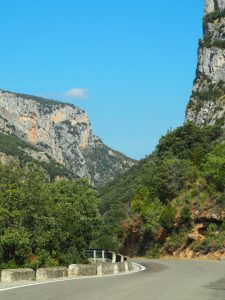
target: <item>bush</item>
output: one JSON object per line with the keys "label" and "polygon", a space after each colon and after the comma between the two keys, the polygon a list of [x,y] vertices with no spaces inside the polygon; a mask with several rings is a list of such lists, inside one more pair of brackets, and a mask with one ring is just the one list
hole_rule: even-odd
{"label": "bush", "polygon": [[182,228],[180,232],[176,232],[176,231],[172,233],[170,237],[167,239],[165,245],[164,243],[164,248],[167,252],[168,253],[172,254],[181,247],[185,245],[187,241],[187,233],[188,233],[186,228]]}
{"label": "bush", "polygon": [[208,48],[215,47],[222,49],[225,49],[225,40],[217,39],[213,40],[215,39],[211,39],[211,37],[207,37],[207,35],[200,43],[204,46]]}
{"label": "bush", "polygon": [[191,218],[191,211],[189,206],[187,205],[186,205],[182,207],[181,212],[181,216],[180,214],[181,220],[182,223],[187,225],[190,224]]}
{"label": "bush", "polygon": [[160,217],[160,222],[161,226],[167,230],[173,229],[172,228],[175,222],[176,213],[176,209],[170,204],[165,208],[164,209]]}
{"label": "bush", "polygon": [[225,17],[225,10],[221,11],[214,11],[208,14],[204,17],[204,24],[206,25],[208,23],[212,23],[218,19],[223,18]]}
{"label": "bush", "polygon": [[210,252],[214,252],[218,250],[222,249],[225,241],[225,232],[224,230],[220,231],[219,230],[215,224],[210,224],[208,229],[207,232],[205,239],[201,242],[194,243],[193,248],[196,251],[198,251],[204,254],[206,254]]}
{"label": "bush", "polygon": [[221,227],[222,231],[225,231],[225,221],[223,222]]}
{"label": "bush", "polygon": [[146,253],[146,256],[149,258],[156,259],[160,258],[162,246],[160,243],[157,243],[150,245],[149,249]]}
{"label": "bush", "polygon": [[207,156],[206,159],[204,166],[204,175],[209,185],[215,185],[216,189],[217,189],[222,192],[225,191],[225,180],[224,182],[225,174],[225,167],[224,169],[225,163],[225,144],[219,144],[221,145],[216,145],[212,150]]}
{"label": "bush", "polygon": [[[202,151],[201,154],[203,158],[210,149],[212,143],[222,135],[223,131],[220,124],[216,124],[213,126],[206,126],[202,128],[188,121],[184,126],[179,127],[173,131],[162,137],[158,146],[157,145],[158,157],[164,157],[168,153],[180,159],[193,160],[193,153],[198,149]],[[207,91],[206,94],[197,93],[193,94],[193,97],[200,97],[204,100],[211,99],[211,94],[207,95]],[[225,93],[221,91],[222,95]],[[208,98],[205,96],[208,95]]]}

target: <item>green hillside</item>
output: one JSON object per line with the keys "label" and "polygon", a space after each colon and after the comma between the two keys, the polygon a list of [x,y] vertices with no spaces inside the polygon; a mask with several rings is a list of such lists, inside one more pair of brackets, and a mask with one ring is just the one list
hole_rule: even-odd
{"label": "green hillside", "polygon": [[[221,142],[223,138],[223,125],[221,121],[213,126],[205,126],[201,128],[191,123],[187,123],[162,137],[153,154],[142,160],[123,175],[120,176],[100,190],[100,209],[105,221],[105,226],[100,242],[102,246],[119,249],[131,255],[141,255],[148,254],[149,256],[170,255],[176,251],[180,252],[187,248],[194,252],[207,253],[221,249],[225,240],[225,225],[221,211],[225,209],[225,175],[224,171],[225,159],[225,145]],[[204,239],[198,241],[190,240],[190,235],[199,221],[196,215],[201,216],[203,224],[202,235]],[[213,220],[212,214],[218,216],[217,220]],[[204,217],[204,212],[208,213],[208,220]],[[113,238],[108,239],[112,234]]]}

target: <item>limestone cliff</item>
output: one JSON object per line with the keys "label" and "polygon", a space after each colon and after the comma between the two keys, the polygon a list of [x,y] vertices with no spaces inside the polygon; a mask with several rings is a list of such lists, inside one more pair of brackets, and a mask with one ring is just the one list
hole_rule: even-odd
{"label": "limestone cliff", "polygon": [[196,78],[194,82],[192,95],[186,111],[186,120],[193,121],[198,125],[207,124],[214,124],[217,119],[224,119],[225,113],[225,0],[205,0],[205,13],[203,23],[203,30],[204,34],[203,39],[199,41],[198,60]]}
{"label": "limestone cliff", "polygon": [[101,185],[114,178],[114,176],[121,173],[134,164],[134,161],[115,151],[104,145],[100,139],[92,133],[92,128],[86,112],[72,105],[33,96],[17,94],[0,90],[0,130],[4,133],[17,136],[35,147],[31,149],[26,149],[27,154],[37,160],[48,160],[48,156],[57,163],[65,167],[78,176],[87,178],[95,185]]}

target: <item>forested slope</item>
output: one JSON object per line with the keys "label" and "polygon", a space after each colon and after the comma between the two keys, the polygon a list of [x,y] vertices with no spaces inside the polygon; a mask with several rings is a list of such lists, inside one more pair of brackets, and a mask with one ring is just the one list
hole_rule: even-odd
{"label": "forested slope", "polygon": [[[225,144],[223,144],[223,123],[220,119],[214,126],[205,126],[201,128],[192,123],[187,123],[162,137],[154,153],[129,170],[123,175],[107,185],[100,191],[101,197],[101,211],[105,219],[105,234],[100,242],[109,247],[119,248],[130,254],[147,254],[151,256],[168,255],[200,255],[214,253],[218,250],[222,251],[225,240],[224,224],[225,196],[225,175],[224,171],[225,155]],[[112,234],[114,238],[110,240]]]}

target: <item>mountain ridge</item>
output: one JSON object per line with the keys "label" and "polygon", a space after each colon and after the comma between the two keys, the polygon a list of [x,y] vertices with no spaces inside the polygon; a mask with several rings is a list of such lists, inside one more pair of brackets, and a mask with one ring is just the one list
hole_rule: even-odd
{"label": "mountain ridge", "polygon": [[[35,146],[42,152],[46,153],[58,164],[62,165],[73,173],[79,176],[88,178],[93,185],[102,185],[114,178],[114,176],[121,173],[135,163],[135,160],[131,159],[103,144],[102,140],[93,134],[91,124],[85,111],[76,106],[62,102],[29,95],[19,94],[6,91],[0,90],[0,129],[3,133],[16,136]],[[33,153],[30,155],[38,156]]]}

